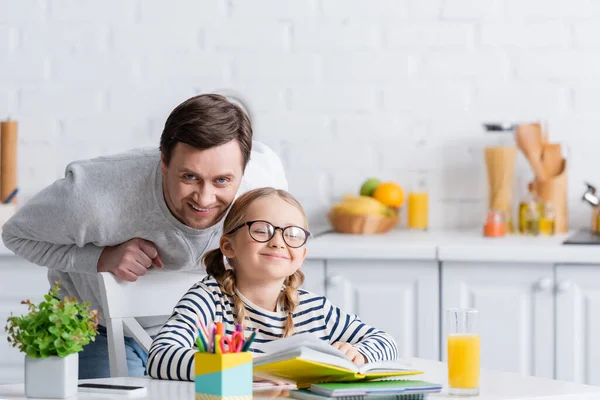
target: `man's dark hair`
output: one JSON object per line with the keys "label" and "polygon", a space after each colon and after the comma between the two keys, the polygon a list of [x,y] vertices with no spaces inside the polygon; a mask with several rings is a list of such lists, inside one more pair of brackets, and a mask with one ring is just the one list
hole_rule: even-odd
{"label": "man's dark hair", "polygon": [[231,102],[221,95],[215,94],[203,94],[191,98],[178,105],[171,113],[167,119],[160,141],[160,150],[167,165],[169,164],[173,150],[178,142],[184,143],[198,149],[207,149],[225,144],[236,138],[242,151],[244,170],[249,160],[252,144],[252,128],[247,114],[237,105]]}

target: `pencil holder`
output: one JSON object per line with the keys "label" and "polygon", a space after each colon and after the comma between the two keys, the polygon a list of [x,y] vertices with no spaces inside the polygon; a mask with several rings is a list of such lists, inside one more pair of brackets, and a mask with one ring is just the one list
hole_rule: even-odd
{"label": "pencil holder", "polygon": [[200,352],[196,352],[195,357],[195,400],[234,399],[239,400],[252,398],[252,356],[250,352],[246,352],[219,354]]}

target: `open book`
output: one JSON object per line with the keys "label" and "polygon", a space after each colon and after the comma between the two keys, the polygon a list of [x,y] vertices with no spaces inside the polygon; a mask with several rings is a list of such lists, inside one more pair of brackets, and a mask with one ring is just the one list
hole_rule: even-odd
{"label": "open book", "polygon": [[255,357],[253,363],[254,375],[269,379],[282,379],[295,382],[301,388],[317,382],[344,382],[368,379],[376,379],[397,376],[420,374],[420,371],[415,371],[404,363],[393,361],[385,361],[366,364],[360,367],[355,365],[347,356],[324,341],[309,333],[304,333],[265,344],[262,349],[267,354]]}

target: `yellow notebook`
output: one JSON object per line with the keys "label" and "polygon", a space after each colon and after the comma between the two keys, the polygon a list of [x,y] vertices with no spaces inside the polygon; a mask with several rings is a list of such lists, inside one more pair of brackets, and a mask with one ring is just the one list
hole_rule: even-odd
{"label": "yellow notebook", "polygon": [[299,388],[308,387],[311,383],[326,382],[346,382],[370,379],[376,379],[419,374],[421,373],[402,363],[394,361],[385,361],[366,364],[360,367],[351,362],[344,354],[327,343],[311,335],[307,337],[303,334],[298,337],[292,337],[273,342],[272,351],[268,354],[256,357],[253,361],[253,372],[255,376],[271,379],[281,379],[295,382]]}

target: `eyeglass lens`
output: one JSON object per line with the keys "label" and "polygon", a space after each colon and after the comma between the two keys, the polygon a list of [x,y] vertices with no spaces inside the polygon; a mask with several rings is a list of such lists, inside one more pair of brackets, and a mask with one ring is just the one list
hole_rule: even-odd
{"label": "eyeglass lens", "polygon": [[[259,242],[266,242],[272,239],[275,233],[275,228],[269,223],[260,221],[256,221],[250,227],[250,234],[253,239]],[[307,239],[306,232],[299,227],[293,226],[289,226],[283,229],[283,239],[286,244],[291,247],[299,247],[303,245]]]}

